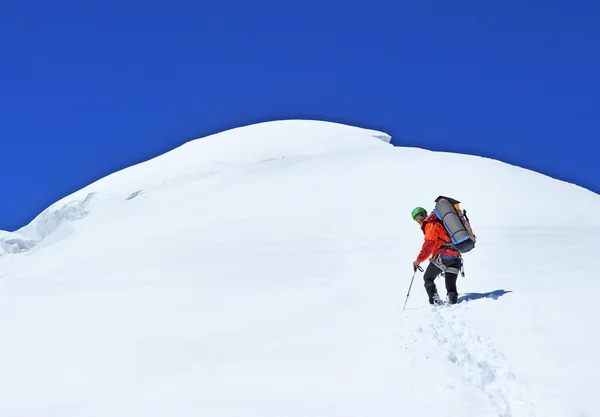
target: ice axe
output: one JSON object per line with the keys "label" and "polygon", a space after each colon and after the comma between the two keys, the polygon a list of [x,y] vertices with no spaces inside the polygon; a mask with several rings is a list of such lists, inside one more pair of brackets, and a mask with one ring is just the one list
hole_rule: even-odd
{"label": "ice axe", "polygon": [[411,279],[410,285],[408,291],[404,306],[402,310],[403,311],[404,311],[407,303],[410,292],[414,280],[415,274],[416,276],[417,269],[422,272],[423,272],[423,268],[420,266],[418,266],[415,270]]}

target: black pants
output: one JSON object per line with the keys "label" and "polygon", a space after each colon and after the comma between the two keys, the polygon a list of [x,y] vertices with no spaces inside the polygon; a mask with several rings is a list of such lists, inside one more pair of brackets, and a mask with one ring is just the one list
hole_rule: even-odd
{"label": "black pants", "polygon": [[[424,285],[429,297],[429,302],[433,304],[433,296],[438,292],[434,281],[442,271],[438,266],[431,262],[430,262],[424,274]],[[453,304],[457,302],[457,290],[456,283],[458,274],[456,273],[446,271],[445,276],[445,285],[450,303]],[[460,256],[459,258],[449,259],[442,259],[443,264],[448,268],[454,268],[458,271],[460,271],[462,264]]]}

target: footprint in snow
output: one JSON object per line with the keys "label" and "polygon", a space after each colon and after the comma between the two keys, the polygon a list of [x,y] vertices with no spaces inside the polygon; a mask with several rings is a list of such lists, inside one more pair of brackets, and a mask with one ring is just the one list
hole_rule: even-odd
{"label": "footprint in snow", "polygon": [[460,318],[460,311],[467,308],[459,305],[448,308],[436,308],[432,309],[430,325],[425,328],[419,326],[415,330],[415,334],[433,337],[436,342],[444,348],[444,356],[450,362],[459,367],[461,378],[469,385],[482,392],[489,400],[498,413],[499,417],[536,417],[534,405],[529,401],[525,386],[519,382],[508,366],[506,357],[496,350],[489,341],[484,340],[473,328],[467,326]]}

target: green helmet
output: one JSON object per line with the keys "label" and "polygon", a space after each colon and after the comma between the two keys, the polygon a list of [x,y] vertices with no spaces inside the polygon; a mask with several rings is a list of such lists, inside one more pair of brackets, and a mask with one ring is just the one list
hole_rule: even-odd
{"label": "green helmet", "polygon": [[417,207],[412,211],[411,215],[414,221],[416,218],[416,217],[422,214],[427,215],[427,211],[423,208],[421,207]]}

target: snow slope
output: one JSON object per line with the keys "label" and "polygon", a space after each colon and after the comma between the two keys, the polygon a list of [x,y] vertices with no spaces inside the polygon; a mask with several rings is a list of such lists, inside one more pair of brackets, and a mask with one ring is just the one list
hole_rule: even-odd
{"label": "snow slope", "polygon": [[[387,134],[333,123],[305,121],[281,121],[243,127],[192,142],[152,160],[115,173],[55,203],[20,231],[0,233],[0,416],[432,416],[600,416],[594,393],[600,382],[597,336],[600,327],[593,300],[598,291],[596,241],[600,234],[600,197],[579,187],[485,158],[390,146]],[[447,309],[430,308],[418,273],[405,312],[401,311],[412,274],[411,263],[420,248],[422,233],[409,216],[415,205],[431,208],[437,195],[450,195],[462,201],[478,236],[478,248],[465,256],[465,277],[458,280],[462,303]]]}

